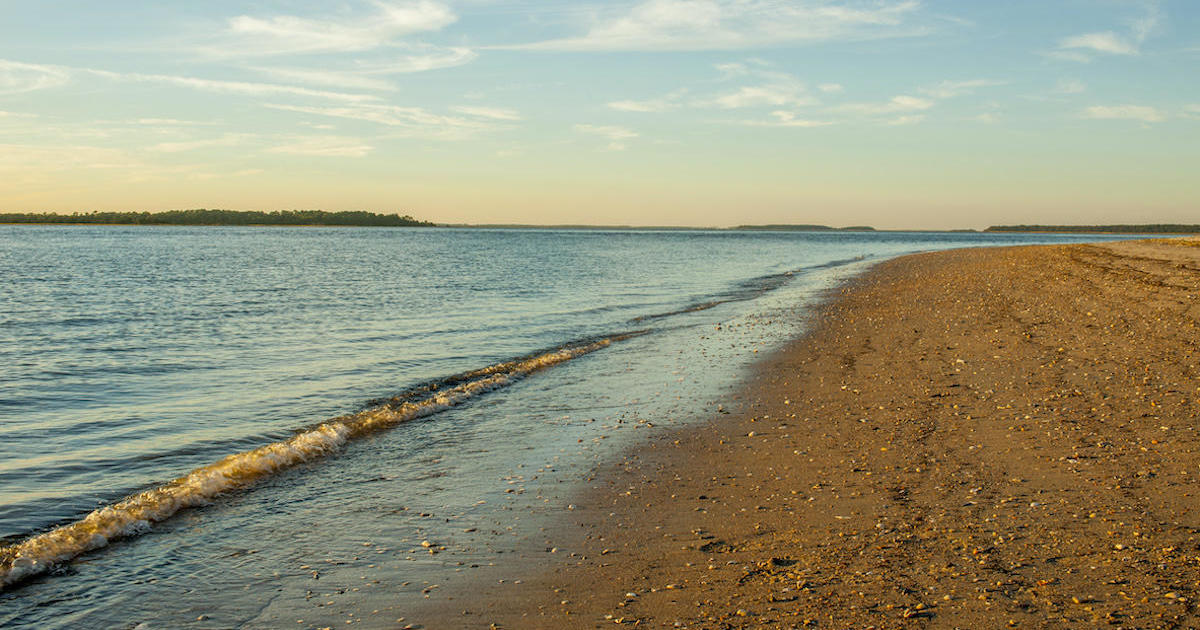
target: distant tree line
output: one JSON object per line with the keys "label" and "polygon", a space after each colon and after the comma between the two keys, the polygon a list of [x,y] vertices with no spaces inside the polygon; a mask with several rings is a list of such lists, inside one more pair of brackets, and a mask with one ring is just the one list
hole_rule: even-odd
{"label": "distant tree line", "polygon": [[838,228],[826,225],[810,224],[767,224],[763,225],[741,225],[732,229],[739,230],[770,231],[874,231],[875,228],[868,226],[850,226]]}
{"label": "distant tree line", "polygon": [[255,225],[268,226],[281,225],[364,226],[434,226],[431,222],[417,220],[408,215],[380,214],[362,211],[329,212],[316,210],[308,211],[237,211],[213,209],[194,209],[157,212],[97,212],[64,214],[48,213],[0,213],[0,223],[81,224],[158,225]]}
{"label": "distant tree line", "polygon": [[1174,224],[1142,224],[1140,225],[1100,225],[1088,226],[1074,225],[1070,226],[1056,225],[1030,225],[996,226],[987,227],[986,232],[1046,232],[1069,233],[1113,233],[1136,234],[1193,234],[1200,233],[1200,225]]}

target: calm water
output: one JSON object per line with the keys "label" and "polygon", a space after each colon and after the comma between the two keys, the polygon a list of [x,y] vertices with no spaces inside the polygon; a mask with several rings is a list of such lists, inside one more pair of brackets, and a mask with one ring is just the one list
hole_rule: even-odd
{"label": "calm water", "polygon": [[[579,479],[613,451],[649,432],[709,417],[758,353],[797,333],[820,292],[882,258],[908,252],[952,247],[1085,240],[1062,236],[892,233],[781,233],[777,232],[217,228],[0,226],[0,545],[0,585],[0,627],[309,627],[352,622],[385,627],[432,586],[499,571],[555,542],[541,529],[568,508]],[[117,508],[88,514],[148,490]]]}

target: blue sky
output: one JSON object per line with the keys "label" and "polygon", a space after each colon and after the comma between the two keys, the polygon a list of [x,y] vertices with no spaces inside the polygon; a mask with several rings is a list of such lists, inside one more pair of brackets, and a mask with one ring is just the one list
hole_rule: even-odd
{"label": "blue sky", "polygon": [[1200,3],[1098,0],[979,2],[919,0],[657,0],[593,3],[403,0],[164,3],[162,2],[0,2],[0,211],[155,210],[198,207],[396,211],[443,222],[718,225],[789,222],[937,228],[984,227],[993,223],[1200,222]]}

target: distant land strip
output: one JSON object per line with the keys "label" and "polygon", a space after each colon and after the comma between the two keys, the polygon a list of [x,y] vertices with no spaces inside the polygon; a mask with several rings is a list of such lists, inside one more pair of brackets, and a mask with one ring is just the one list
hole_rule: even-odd
{"label": "distant land strip", "polygon": [[768,224],[764,225],[741,225],[732,229],[739,230],[776,231],[875,231],[875,228],[868,226],[851,226],[838,228],[825,225],[809,224]]}
{"label": "distant land strip", "polygon": [[99,212],[63,214],[49,213],[0,213],[0,223],[43,224],[105,224],[128,225],[230,225],[263,226],[283,225],[292,226],[410,226],[432,227],[434,223],[418,220],[408,215],[380,214],[362,211],[329,212],[316,210],[308,211],[237,211],[213,209],[193,209],[158,212]]}
{"label": "distant land strip", "polygon": [[1200,225],[1176,224],[1127,224],[1123,225],[1027,225],[993,226],[986,228],[985,232],[1039,232],[1062,233],[1109,233],[1132,234],[1200,234]]}

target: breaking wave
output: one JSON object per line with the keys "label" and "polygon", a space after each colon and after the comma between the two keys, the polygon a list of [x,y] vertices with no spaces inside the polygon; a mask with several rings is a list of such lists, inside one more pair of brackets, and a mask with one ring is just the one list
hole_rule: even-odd
{"label": "breaking wave", "polygon": [[434,382],[389,399],[372,401],[371,406],[357,413],[334,418],[299,432],[289,439],[231,455],[163,485],[130,496],[114,504],[97,509],[81,519],[0,549],[0,589],[40,574],[85,552],[105,546],[112,540],[137,535],[147,531],[152,523],[163,521],[181,510],[206,504],[222,493],[246,487],[258,480],[301,463],[323,457],[336,451],[348,441],[447,409],[481,394],[506,386],[530,374],[606,347],[613,343],[641,333],[630,333],[563,346],[554,350],[496,364]]}

